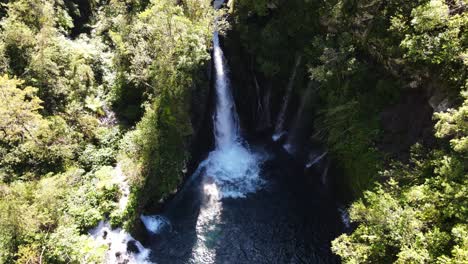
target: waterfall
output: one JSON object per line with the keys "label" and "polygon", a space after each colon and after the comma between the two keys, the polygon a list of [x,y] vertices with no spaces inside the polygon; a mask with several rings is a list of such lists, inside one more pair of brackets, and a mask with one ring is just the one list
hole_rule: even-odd
{"label": "waterfall", "polygon": [[[198,213],[195,229],[197,238],[193,246],[192,252],[189,263],[205,263],[210,264],[216,262],[216,251],[210,243],[213,231],[220,221],[223,208],[222,198],[243,198],[248,194],[254,192],[264,184],[259,175],[262,157],[250,151],[247,145],[240,135],[239,122],[228,76],[229,71],[219,41],[219,35],[217,31],[213,34],[213,56],[215,72],[216,106],[213,116],[214,126],[215,148],[199,166],[191,178],[193,179],[201,177],[202,204]],[[224,2],[219,0],[214,2],[215,8],[219,8]],[[157,225],[149,225],[159,227],[159,221]]]}
{"label": "waterfall", "polygon": [[267,84],[262,90],[254,72],[252,70],[253,81],[255,86],[257,99],[256,103],[257,107],[255,111],[256,123],[256,130],[261,131],[271,127],[270,101],[271,95],[271,87]]}
{"label": "waterfall", "polygon": [[239,130],[238,119],[233,98],[230,89],[229,80],[226,75],[226,64],[224,58],[223,52],[220,47],[219,40],[219,33],[216,31],[213,38],[213,45],[214,47],[213,56],[215,67],[216,79],[216,93],[217,97],[216,112],[214,118],[214,128],[216,147],[220,149],[228,148],[238,140],[239,134]]}
{"label": "waterfall", "polygon": [[[263,158],[258,154],[251,152],[248,146],[242,138],[240,134],[240,128],[234,100],[231,90],[228,67],[220,44],[218,31],[215,31],[213,37],[213,57],[215,72],[216,106],[213,116],[215,144],[215,149],[208,155],[207,159],[200,163],[197,169],[189,181],[189,183],[198,177],[203,177],[219,190],[219,199],[226,197],[236,198],[243,197],[249,193],[255,192],[263,183],[259,176],[261,162]],[[216,0],[213,5],[218,10],[225,1],[220,0]]]}
{"label": "waterfall", "polygon": [[[253,192],[260,186],[262,181],[259,176],[259,171],[260,157],[250,151],[248,147],[240,135],[240,130],[238,118],[228,75],[228,69],[223,52],[220,46],[218,32],[216,31],[213,37],[213,57],[215,69],[216,111],[214,114],[214,132],[216,149],[211,152],[206,160],[200,164],[204,171],[205,176],[210,178],[217,186],[220,190],[220,197],[243,197],[247,194]],[[223,1],[215,1],[214,7],[220,7]]]}
{"label": "waterfall", "polygon": [[351,222],[348,211],[346,208],[346,207],[341,206],[337,208],[337,209],[340,215],[341,220],[344,226],[346,231],[349,231],[351,227]]}
{"label": "waterfall", "polygon": [[302,97],[302,101],[292,124],[292,126],[288,134],[287,141],[285,147],[287,149],[289,149],[291,154],[295,152],[298,145],[302,144],[301,140],[305,138],[307,133],[305,132],[309,129],[305,129],[308,123],[305,117],[306,112],[309,101],[312,96],[314,90],[312,88],[313,82],[309,80],[309,82],[304,95]]}
{"label": "waterfall", "polygon": [[328,181],[327,182],[329,168],[330,166],[330,161],[328,160],[322,173],[321,177],[321,181],[324,186],[326,186]]}
{"label": "waterfall", "polygon": [[326,151],[321,154],[322,155],[318,155],[315,153],[310,153],[309,156],[309,160],[307,164],[306,163],[306,168],[310,168],[317,163],[323,159],[328,153],[328,151]]}
{"label": "waterfall", "polygon": [[294,66],[292,74],[289,80],[287,88],[286,93],[283,99],[283,103],[280,111],[278,115],[278,118],[276,124],[273,138],[275,141],[279,139],[284,133],[283,128],[284,130],[284,125],[288,106],[294,85],[295,80],[296,78],[297,70],[300,64],[302,59],[302,55],[300,55],[296,57],[295,66]]}

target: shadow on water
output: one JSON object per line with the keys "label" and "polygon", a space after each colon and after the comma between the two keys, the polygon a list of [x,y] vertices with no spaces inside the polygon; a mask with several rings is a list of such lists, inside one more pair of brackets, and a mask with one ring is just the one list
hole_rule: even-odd
{"label": "shadow on water", "polygon": [[192,253],[192,249],[197,241],[196,226],[202,204],[202,199],[203,195],[201,188],[202,177],[199,177],[186,183],[187,185],[181,193],[170,203],[166,207],[163,215],[170,221],[170,225],[166,228],[162,230],[159,234],[153,235],[150,241],[152,250],[151,259],[156,263],[189,263]]}
{"label": "shadow on water", "polygon": [[221,198],[215,184],[208,175],[201,175],[190,182],[187,187],[173,203],[168,204],[164,214],[171,222],[171,226],[151,239],[152,261],[162,264],[169,263],[310,263],[339,263],[338,258],[331,253],[330,246],[331,241],[344,231],[334,198],[318,183],[312,186],[301,184],[303,168],[281,150],[266,145],[261,147],[265,152],[274,153],[269,160],[263,163],[261,176],[266,181],[262,189],[243,198]]}

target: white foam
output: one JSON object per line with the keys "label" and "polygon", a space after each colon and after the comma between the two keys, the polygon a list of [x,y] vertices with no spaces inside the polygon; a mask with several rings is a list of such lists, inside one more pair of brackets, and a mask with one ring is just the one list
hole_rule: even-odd
{"label": "white foam", "polygon": [[[205,175],[213,180],[220,192],[222,197],[230,197],[234,198],[245,197],[246,194],[254,192],[258,189],[262,182],[259,176],[259,166],[260,160],[258,156],[250,152],[246,145],[242,144],[240,133],[239,123],[231,90],[228,74],[228,68],[220,45],[218,32],[216,31],[213,36],[213,43],[214,49],[213,56],[215,66],[216,80],[216,111],[214,115],[214,130],[216,149],[210,153],[208,158],[199,165],[205,170]],[[215,8],[219,8],[224,1],[218,0],[214,2]]]}
{"label": "white foam", "polygon": [[240,198],[256,191],[262,186],[263,181],[259,175],[260,169],[259,165],[262,160],[261,156],[253,153],[239,143],[235,143],[229,148],[214,151],[210,153],[205,166],[205,175],[213,179],[220,191],[222,197]]}
{"label": "white foam", "polygon": [[120,189],[121,195],[118,204],[119,209],[122,213],[124,211],[128,203],[130,192],[130,187],[124,174],[121,167],[120,163],[118,163],[114,170],[113,174],[114,174],[113,180],[117,183]]}
{"label": "white foam", "polygon": [[170,225],[170,223],[168,219],[162,216],[158,215],[149,216],[141,215],[140,218],[143,223],[148,231],[154,234],[158,234],[162,229]]}
{"label": "white foam", "polygon": [[272,136],[273,141],[275,141],[275,142],[279,140],[281,138],[287,133],[283,131],[284,132],[276,133]]}
{"label": "white foam", "polygon": [[295,153],[295,148],[290,144],[288,143],[283,145],[283,149],[287,151],[288,153],[292,155],[293,154]]}
{"label": "white foam", "polygon": [[[147,264],[153,263],[149,261],[150,250],[146,249],[140,242],[134,239],[131,235],[127,233],[123,230],[119,228],[113,230],[108,223],[101,221],[98,226],[90,231],[90,235],[101,245],[107,245],[109,248],[106,254],[105,259],[105,263],[112,264],[118,263],[139,264]],[[136,248],[138,252],[134,253],[129,251],[128,247],[129,243],[133,243]]]}

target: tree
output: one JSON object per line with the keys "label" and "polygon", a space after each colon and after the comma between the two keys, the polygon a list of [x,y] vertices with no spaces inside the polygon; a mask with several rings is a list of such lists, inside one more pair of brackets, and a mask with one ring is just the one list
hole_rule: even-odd
{"label": "tree", "polygon": [[23,87],[24,81],[14,78],[12,79],[6,75],[0,76],[0,99],[4,102],[0,107],[0,116],[4,117],[0,121],[0,129],[1,133],[0,138],[1,141],[9,144],[14,144],[25,140],[26,139],[37,140],[33,135],[43,121],[43,117],[39,114],[39,110],[42,109],[42,102],[36,95],[38,89],[29,86]]}

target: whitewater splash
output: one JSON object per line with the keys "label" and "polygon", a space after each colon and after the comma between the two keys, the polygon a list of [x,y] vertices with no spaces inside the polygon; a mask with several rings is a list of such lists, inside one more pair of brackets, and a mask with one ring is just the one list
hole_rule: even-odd
{"label": "whitewater splash", "polygon": [[145,227],[149,232],[153,234],[157,234],[161,232],[162,230],[166,228],[170,228],[170,221],[166,218],[164,216],[158,215],[148,216],[142,215],[141,214],[140,219],[143,223]]}
{"label": "whitewater splash", "polygon": [[[262,182],[259,175],[261,159],[260,155],[252,153],[241,137],[238,118],[233,97],[231,93],[227,67],[223,52],[220,46],[218,32],[216,31],[213,37],[213,56],[215,67],[216,93],[217,97],[216,106],[216,111],[214,115],[214,132],[216,149],[210,153],[207,159],[199,165],[204,169],[204,176],[211,178],[216,185],[220,192],[220,198],[229,197],[234,198],[245,197],[246,194],[255,192],[261,186]],[[215,1],[215,8],[219,8],[223,1]]]}
{"label": "whitewater splash", "polygon": [[263,158],[260,155],[251,153],[249,150],[240,144],[236,143],[231,146],[230,148],[222,150],[216,150],[210,153],[205,169],[205,177],[211,178],[221,192],[221,197],[241,198],[250,193],[253,193],[262,186],[263,182],[259,176],[260,168],[259,164]]}
{"label": "whitewater splash", "polygon": [[[95,228],[89,231],[89,235],[101,246],[105,246],[108,248],[105,254],[105,258],[104,263],[113,264],[117,263],[118,264],[148,264],[153,263],[149,261],[150,250],[145,248],[142,244],[121,228],[112,229],[109,223],[105,221],[101,221]],[[118,207],[121,213],[127,207],[130,190],[129,186],[120,164],[117,164],[113,173],[113,183],[117,184],[122,194],[118,203]]]}
{"label": "whitewater splash", "polygon": [[149,264],[153,262],[148,261],[150,250],[146,249],[140,242],[136,240],[122,229],[112,229],[108,223],[101,221],[98,226],[90,231],[90,235],[101,245],[107,245],[108,249],[105,256],[105,263],[110,263],[115,264],[115,263],[138,264]]}

